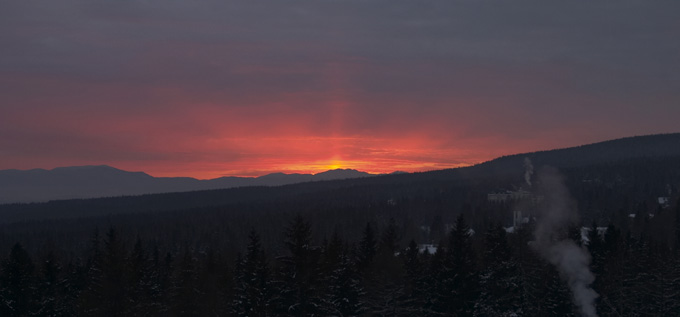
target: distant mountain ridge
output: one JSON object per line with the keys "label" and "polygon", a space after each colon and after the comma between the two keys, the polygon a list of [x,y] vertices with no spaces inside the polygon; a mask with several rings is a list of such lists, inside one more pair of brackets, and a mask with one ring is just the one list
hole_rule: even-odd
{"label": "distant mountain ridge", "polygon": [[312,181],[335,180],[375,176],[376,175],[351,169],[339,169],[313,174],[293,174],[275,173],[257,177],[222,177],[214,179],[203,180],[187,177],[154,177],[143,172],[129,172],[105,165],[85,166],[61,167],[50,170],[41,169],[21,170],[12,169],[8,170],[0,170],[0,203],[13,203],[36,202],[64,199],[108,197],[173,192],[179,192],[218,189],[251,186],[278,186]]}
{"label": "distant mountain ridge", "polygon": [[161,177],[157,178],[142,172],[128,172],[108,166],[87,166],[56,168],[52,170],[37,169],[24,171],[14,170],[0,170],[0,203],[27,202],[37,202],[61,199],[110,197],[130,195],[196,191],[254,186],[277,186],[325,180],[363,179],[354,183],[366,184],[447,181],[493,177],[519,180],[523,179],[525,158],[529,158],[537,169],[544,165],[563,168],[603,164],[633,159],[656,158],[680,158],[680,133],[628,137],[574,147],[503,156],[474,166],[417,173],[396,172],[381,176],[353,170],[334,170],[316,174],[292,174],[274,173],[255,178],[233,177],[224,177],[208,180],[199,180],[187,177],[165,178]]}

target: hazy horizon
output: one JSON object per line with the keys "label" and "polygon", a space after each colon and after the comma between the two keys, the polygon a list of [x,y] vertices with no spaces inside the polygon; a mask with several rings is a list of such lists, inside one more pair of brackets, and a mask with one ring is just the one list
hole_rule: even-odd
{"label": "hazy horizon", "polygon": [[[355,168],[351,168],[339,166],[334,168],[331,166],[326,170],[305,172],[291,172],[283,170],[263,171],[259,174],[253,175],[220,175],[210,178],[202,178],[190,175],[171,174],[159,176],[143,170],[131,170],[106,164],[89,164],[87,165],[57,166],[51,167],[39,167],[19,169],[15,168],[0,169],[0,171],[5,170],[16,170],[20,171],[41,170],[50,171],[54,169],[77,167],[97,167],[104,166],[128,172],[141,172],[157,178],[181,178],[185,177],[200,180],[209,180],[224,177],[232,177],[255,178],[272,174],[282,173],[287,175],[296,174],[305,174],[314,175],[336,170],[352,170],[366,173],[374,175],[383,175],[392,173],[403,172],[409,173],[416,172],[424,172],[440,170],[447,168],[409,171],[394,170],[387,172],[375,172],[367,171]],[[592,143],[580,144],[564,147],[559,147],[539,149],[535,149],[528,152],[502,154],[483,161],[449,168],[469,167],[496,159],[504,156],[517,155],[542,151],[546,151],[569,148],[609,141],[644,136],[652,136],[658,134],[651,134],[647,135],[626,136],[614,139],[600,140]],[[662,133],[665,134],[676,134],[680,132],[674,133]]]}

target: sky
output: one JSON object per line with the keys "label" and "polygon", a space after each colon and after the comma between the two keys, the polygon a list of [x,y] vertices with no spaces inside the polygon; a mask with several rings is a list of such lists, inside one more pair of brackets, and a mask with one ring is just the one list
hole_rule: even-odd
{"label": "sky", "polygon": [[504,155],[580,145],[628,136],[680,132],[680,1],[642,1],[448,0],[406,1],[402,0],[228,1],[221,0],[57,1],[0,1],[0,169],[24,169],[103,164],[158,176],[189,176],[204,179],[225,176],[257,176],[273,172],[314,173],[337,168],[352,168],[373,173],[424,171],[470,165]]}

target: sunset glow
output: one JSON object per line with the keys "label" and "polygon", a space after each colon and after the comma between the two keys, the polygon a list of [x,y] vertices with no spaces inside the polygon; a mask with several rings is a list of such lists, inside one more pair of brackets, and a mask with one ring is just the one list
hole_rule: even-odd
{"label": "sunset glow", "polygon": [[[0,154],[0,170],[104,164],[131,171],[143,171],[155,176],[189,176],[203,179],[225,176],[258,176],[273,172],[314,173],[340,168],[379,173],[424,171],[471,165],[504,155],[579,145],[634,135],[677,132],[680,98],[677,88],[680,72],[676,40],[680,34],[674,8],[654,7],[636,3],[611,15],[596,3],[583,7],[565,3],[532,2],[526,6],[500,1],[492,5],[444,1],[423,5],[405,1],[387,6],[369,1],[289,3],[269,2],[265,5],[204,0],[195,6],[183,1],[170,4],[155,0],[122,4],[116,9],[66,0],[35,7],[32,1],[0,4],[0,40]],[[636,36],[614,30],[628,28],[631,19],[642,23]],[[578,27],[560,12],[581,15]]]}
{"label": "sunset glow", "polygon": [[[449,151],[442,153],[434,148],[425,148],[417,146],[418,140],[413,140],[416,144],[411,145],[405,144],[399,147],[388,144],[387,140],[374,139],[309,137],[311,138],[293,138],[231,139],[215,143],[222,144],[229,144],[229,148],[238,148],[244,153],[264,148],[272,150],[264,155],[260,154],[232,160],[230,164],[221,164],[218,159],[211,163],[207,160],[196,162],[187,162],[184,174],[203,179],[225,176],[259,176],[273,172],[296,173],[309,173],[314,174],[335,169],[354,169],[376,174],[398,171],[414,172],[466,166],[472,164],[467,162],[447,163],[448,157],[464,157],[463,153]],[[175,173],[154,172],[154,166],[148,166],[144,170],[155,176],[177,176]],[[219,151],[219,148],[203,148],[195,150],[203,152]],[[333,151],[338,154],[330,156],[325,154]],[[483,161],[481,159],[472,163]]]}

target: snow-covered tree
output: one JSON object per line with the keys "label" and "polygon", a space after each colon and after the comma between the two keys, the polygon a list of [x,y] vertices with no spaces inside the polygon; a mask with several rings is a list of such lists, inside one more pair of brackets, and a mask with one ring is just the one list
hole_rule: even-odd
{"label": "snow-covered tree", "polygon": [[252,229],[249,235],[249,243],[247,247],[247,251],[244,258],[238,260],[234,280],[234,298],[232,302],[232,313],[237,316],[266,316],[270,314],[272,293],[269,269],[265,254],[262,248],[259,235]]}
{"label": "snow-covered tree", "polygon": [[20,243],[16,243],[12,248],[8,259],[2,262],[0,278],[0,294],[2,301],[0,304],[0,314],[8,316],[25,316],[29,314],[34,306],[34,290],[32,282],[34,267],[33,263],[29,255]]}
{"label": "snow-covered tree", "polygon": [[435,306],[435,310],[444,313],[464,316],[472,315],[477,298],[479,294],[479,278],[476,265],[476,260],[472,244],[471,231],[464,218],[462,213],[457,219],[455,227],[451,231],[449,235],[449,241],[441,277],[437,291]]}
{"label": "snow-covered tree", "polygon": [[280,268],[275,285],[279,292],[274,298],[277,315],[310,315],[318,313],[319,303],[317,288],[318,271],[316,267],[318,255],[311,245],[311,225],[301,216],[297,214],[286,230],[284,238],[284,243],[288,252],[286,256],[279,258]]}
{"label": "snow-covered tree", "polygon": [[324,243],[319,267],[320,271],[320,283],[319,291],[324,295],[321,295],[321,314],[329,316],[337,315],[342,316],[356,316],[362,313],[363,309],[362,297],[364,293],[360,281],[359,275],[350,256],[349,248],[339,237],[336,232],[329,242]]}
{"label": "snow-covered tree", "polygon": [[506,316],[521,315],[523,299],[523,281],[520,275],[519,265],[517,261],[514,257],[506,238],[506,230],[499,225],[488,229],[485,235],[485,246],[484,261],[486,265],[480,276],[480,296],[475,306],[474,316]]}

